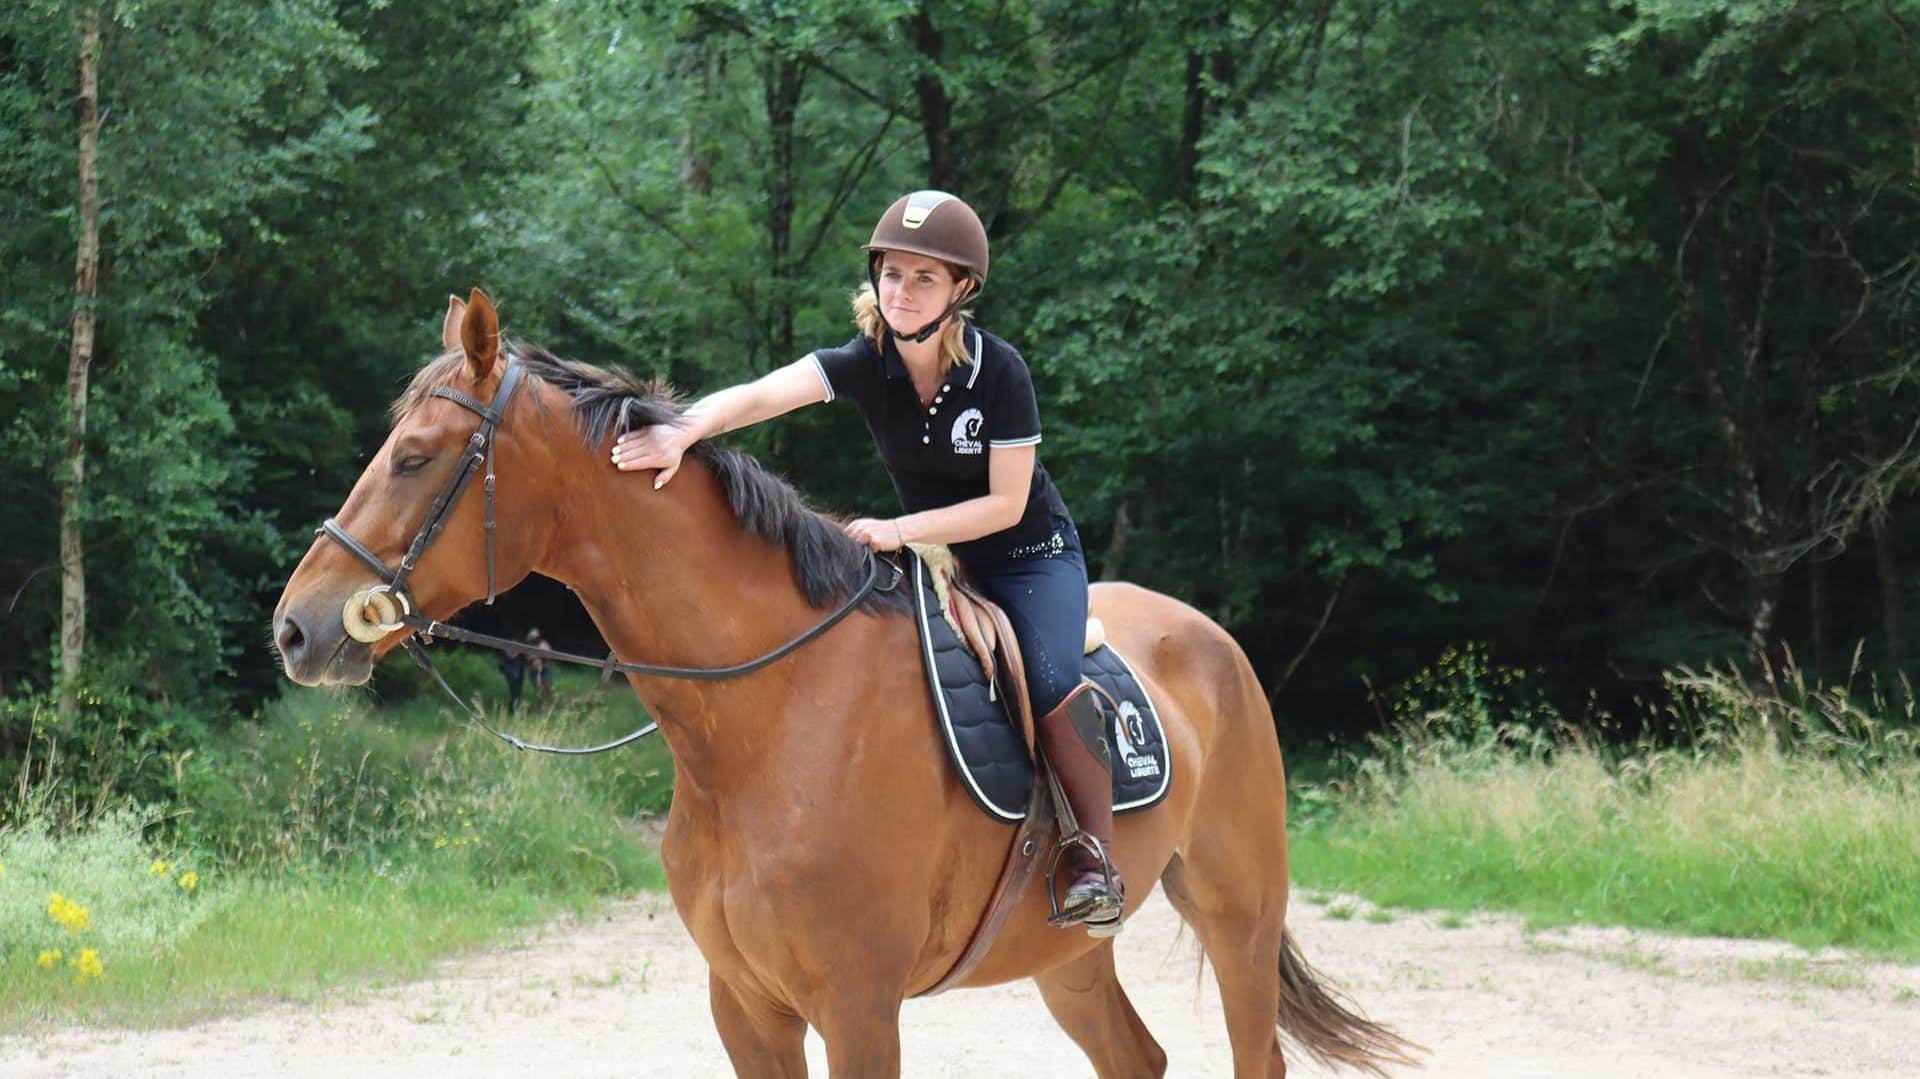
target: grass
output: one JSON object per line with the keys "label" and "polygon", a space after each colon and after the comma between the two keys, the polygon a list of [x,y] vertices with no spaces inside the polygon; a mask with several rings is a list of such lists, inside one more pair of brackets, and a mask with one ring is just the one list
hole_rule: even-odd
{"label": "grass", "polygon": [[1741,978],[1756,981],[1780,981],[1833,989],[1865,989],[1871,985],[1870,980],[1858,970],[1842,965],[1818,962],[1801,957],[1778,957],[1767,960],[1748,960],[1740,962],[1736,968]]}
{"label": "grass", "polygon": [[307,1001],[344,989],[418,976],[444,956],[494,941],[506,931],[585,907],[587,896],[558,896],[526,881],[484,887],[459,868],[429,868],[385,878],[360,875],[323,882],[239,878],[215,900],[218,910],[161,954],[107,955],[107,973],[84,986],[62,972],[24,969],[0,982],[0,1026],[17,1033],[81,1022],[138,1028],[191,1022],[272,1001]]}
{"label": "grass", "polygon": [[[140,1027],[202,1019],[272,1000],[304,1001],[345,988],[417,976],[439,958],[500,939],[508,931],[665,883],[636,819],[666,808],[672,765],[658,740],[590,759],[520,753],[451,719],[451,705],[417,697],[381,707],[368,695],[293,690],[258,716],[205,743],[178,767],[172,803],[146,806],[64,796],[71,777],[52,765],[22,778],[0,829],[0,1030],[25,1031],[81,1022]],[[644,713],[623,685],[602,691],[593,675],[560,677],[558,705],[499,719],[530,740],[566,744],[601,740],[644,723]],[[483,685],[485,669],[469,660],[468,682]],[[97,974],[78,961],[86,950],[100,963]]]}
{"label": "grass", "polygon": [[1553,726],[1489,664],[1457,661],[1452,690],[1438,677],[1403,712],[1396,732],[1341,780],[1319,789],[1292,841],[1291,864],[1302,887],[1357,893],[1381,905],[1465,912],[1491,908],[1522,913],[1534,926],[1593,923],[1789,941],[1808,947],[1846,946],[1903,959],[1920,959],[1920,760],[1909,721],[1870,692],[1860,701],[1845,688],[1812,691],[1790,676],[1773,696],[1760,695],[1731,672],[1674,676],[1677,726],[1689,733],[1683,746],[1607,748]]}

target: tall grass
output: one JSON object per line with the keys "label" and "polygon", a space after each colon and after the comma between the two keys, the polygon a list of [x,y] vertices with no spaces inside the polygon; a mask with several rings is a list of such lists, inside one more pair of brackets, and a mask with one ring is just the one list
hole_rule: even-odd
{"label": "tall grass", "polygon": [[1302,790],[1291,867],[1306,886],[1352,890],[1389,906],[1519,910],[1536,923],[1592,922],[1788,940],[1808,946],[1843,945],[1920,958],[1920,765],[1910,702],[1895,703],[1875,686],[1810,687],[1793,667],[1756,682],[1730,669],[1674,673],[1661,727],[1678,733],[1667,745],[1646,739],[1624,746],[1602,745],[1563,723],[1517,672],[1490,664],[1483,650],[1455,651],[1393,698],[1393,729],[1339,781]]}
{"label": "tall grass", "polygon": [[[136,802],[86,764],[120,752],[127,733],[115,722],[82,729],[59,754],[36,733],[0,818],[0,1030],[82,1019],[139,1024],[202,1016],[257,997],[302,997],[338,984],[416,973],[446,951],[490,940],[507,928],[664,882],[638,821],[670,800],[671,762],[658,740],[594,758],[572,759],[520,753],[453,718],[451,704],[423,697],[383,705],[366,693],[291,691],[253,719],[170,756],[154,801]],[[645,722],[644,712],[623,685],[602,691],[591,674],[561,674],[557,705],[493,719],[536,741],[599,741]],[[486,684],[484,657],[456,661],[474,686]],[[52,728],[30,716],[30,732]]]}

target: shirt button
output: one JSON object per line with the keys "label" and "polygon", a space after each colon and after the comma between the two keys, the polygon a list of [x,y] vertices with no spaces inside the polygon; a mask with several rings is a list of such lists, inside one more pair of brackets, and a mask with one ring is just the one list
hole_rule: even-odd
{"label": "shirt button", "polygon": [[938,410],[937,406],[929,408],[929,415],[936,415]]}
{"label": "shirt button", "polygon": [[935,404],[941,403],[943,401],[943,397],[937,394],[934,400]]}
{"label": "shirt button", "polygon": [[926,444],[930,443],[930,436],[923,436],[922,443]]}
{"label": "shirt button", "polygon": [[942,392],[950,392],[950,385],[943,385]]}

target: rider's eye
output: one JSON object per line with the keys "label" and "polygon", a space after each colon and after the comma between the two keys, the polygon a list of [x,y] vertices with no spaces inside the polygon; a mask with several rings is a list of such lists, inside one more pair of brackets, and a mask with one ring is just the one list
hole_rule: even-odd
{"label": "rider's eye", "polygon": [[427,465],[432,459],[429,455],[410,455],[397,461],[392,469],[396,475],[409,475],[417,473]]}

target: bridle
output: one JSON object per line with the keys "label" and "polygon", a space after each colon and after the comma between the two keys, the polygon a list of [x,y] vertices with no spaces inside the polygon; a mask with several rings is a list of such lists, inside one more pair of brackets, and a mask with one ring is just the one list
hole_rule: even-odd
{"label": "bridle", "polygon": [[353,594],[343,606],[342,621],[349,636],[369,645],[400,629],[414,630],[402,645],[476,725],[518,749],[565,755],[593,754],[626,745],[658,729],[652,722],[620,738],[597,746],[566,748],[530,743],[489,726],[449,685],[426,653],[435,636],[558,661],[598,667],[604,675],[618,672],[690,680],[721,680],[745,675],[783,658],[838,623],[874,591],[889,592],[901,581],[901,570],[891,562],[884,562],[895,574],[887,586],[875,588],[883,560],[870,551],[867,574],[861,586],[836,610],[805,632],[762,656],[731,666],[708,668],[673,667],[618,661],[612,652],[604,659],[557,651],[454,627],[418,614],[406,584],[420,558],[440,533],[477,472],[484,467],[487,605],[497,597],[494,547],[495,435],[508,407],[525,376],[525,368],[508,355],[503,376],[488,405],[449,387],[434,387],[430,395],[452,401],[479,415],[481,423],[464,448],[461,460],[438,493],[397,569],[390,569],[330,516],[315,533],[333,538],[375,572],[383,583]]}

